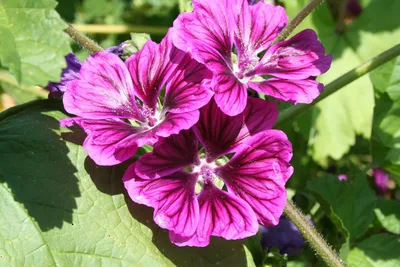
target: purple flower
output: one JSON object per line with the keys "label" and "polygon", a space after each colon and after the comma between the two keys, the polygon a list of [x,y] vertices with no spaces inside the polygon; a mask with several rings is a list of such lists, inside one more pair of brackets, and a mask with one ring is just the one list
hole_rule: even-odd
{"label": "purple flower", "polygon": [[212,97],[213,93],[208,87],[212,74],[205,66],[192,59],[189,55],[173,46],[168,36],[159,45],[149,40],[141,50],[129,57],[125,63],[117,56],[106,51],[102,51],[92,55],[84,62],[80,71],[80,79],[71,81],[63,97],[63,101],[66,111],[78,117],[61,120],[62,126],[70,126],[75,123],[81,126],[88,135],[83,145],[91,158],[99,165],[114,165],[124,161],[133,156],[138,148],[146,144],[152,145],[156,143],[160,137],[166,137],[192,127],[199,119],[199,108],[207,104]]}
{"label": "purple flower", "polygon": [[383,194],[387,192],[388,190],[389,175],[383,170],[379,168],[374,168],[373,171],[374,181],[377,188],[380,194]]}
{"label": "purple flower", "polygon": [[250,98],[243,113],[231,118],[220,111],[214,100],[200,110],[201,115],[198,123],[191,129],[161,140],[154,147],[153,151],[142,156],[128,169],[123,178],[125,186],[132,200],[154,208],[154,220],[160,227],[170,230],[170,240],[180,246],[208,246],[211,236],[219,236],[229,240],[244,238],[256,234],[259,225],[277,225],[286,201],[285,184],[294,170],[289,163],[292,156],[292,147],[285,134],[279,130],[270,130],[277,118],[278,112],[275,104],[266,102],[262,99]]}
{"label": "purple flower", "polygon": [[343,174],[339,174],[338,177],[339,180],[342,181],[347,181],[348,177],[347,179],[347,175]]}
{"label": "purple flower", "polygon": [[[288,40],[273,45],[272,43],[287,23],[287,17],[282,7],[265,4],[261,1],[253,5],[248,4],[248,0],[193,0],[194,11],[189,13],[181,13],[175,22],[171,32],[174,44],[179,48],[190,53],[195,58],[209,67],[214,73],[214,83],[215,99],[217,104],[225,114],[232,116],[239,114],[244,110],[247,100],[247,89],[250,88],[280,100],[289,101],[296,103],[309,103],[318,96],[324,86],[313,79],[329,69],[332,60],[332,56],[325,56],[324,46],[318,41],[314,30],[304,30]],[[231,52],[236,50],[237,56]]]}
{"label": "purple flower", "polygon": [[271,250],[274,246],[278,247],[281,254],[293,255],[298,253],[306,245],[297,227],[289,220],[286,217],[282,216],[279,221],[279,225],[272,227],[261,227],[261,244],[263,248]]}
{"label": "purple flower", "polygon": [[81,68],[82,64],[77,57],[72,53],[70,53],[65,56],[67,67],[62,70],[60,82],[56,83],[57,82],[49,82],[47,86],[46,85],[47,88],[50,92],[48,97],[52,99],[61,99],[62,96],[66,90],[67,86],[68,83],[73,80],[81,78],[79,73]]}

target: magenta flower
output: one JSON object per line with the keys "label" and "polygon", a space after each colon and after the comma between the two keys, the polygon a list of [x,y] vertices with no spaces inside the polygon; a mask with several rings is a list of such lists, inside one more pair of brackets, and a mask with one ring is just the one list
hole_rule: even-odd
{"label": "magenta flower", "polygon": [[374,168],[373,171],[374,180],[376,187],[381,195],[385,194],[388,190],[389,174],[383,170],[379,168]]}
{"label": "magenta flower", "polygon": [[342,181],[347,181],[348,179],[346,174],[339,174],[338,177],[339,180]]}
{"label": "magenta flower", "polygon": [[78,117],[62,120],[62,126],[69,126],[75,123],[80,125],[88,135],[83,145],[92,159],[99,165],[114,165],[126,160],[133,156],[138,148],[146,144],[152,145],[156,143],[159,137],[166,137],[192,127],[199,119],[199,108],[207,104],[212,97],[213,93],[208,87],[212,74],[205,66],[192,59],[189,55],[174,47],[168,36],[159,44],[148,41],[140,51],[129,57],[125,63],[117,56],[106,51],[99,52],[89,57],[83,64],[80,71],[80,78],[69,83],[63,101],[66,111]]}
{"label": "magenta flower", "polygon": [[161,140],[155,145],[153,151],[142,156],[128,169],[123,178],[125,186],[132,200],[154,208],[154,220],[160,227],[170,230],[170,240],[180,246],[208,246],[211,236],[218,236],[228,239],[240,239],[256,234],[259,225],[277,225],[286,201],[285,183],[294,171],[289,162],[292,156],[292,147],[285,134],[279,130],[270,130],[277,118],[278,112],[275,104],[266,102],[261,99],[249,98],[248,103],[243,113],[231,118],[220,111],[214,100],[200,110],[201,115],[198,123],[191,129]]}
{"label": "magenta flower", "polygon": [[[324,48],[318,40],[314,31],[306,30],[299,33],[287,41],[271,44],[287,23],[287,17],[282,7],[265,4],[261,1],[252,5],[246,0],[193,0],[194,11],[189,13],[182,13],[175,21],[171,32],[174,44],[179,48],[190,53],[194,58],[208,66],[214,73],[214,97],[217,104],[225,114],[232,116],[239,114],[244,110],[247,100],[247,89],[250,88],[280,100],[289,101],[296,103],[309,103],[318,96],[324,86],[316,81],[314,77],[326,72],[329,68],[332,60],[332,56],[325,56]],[[231,52],[236,50],[237,56]]]}

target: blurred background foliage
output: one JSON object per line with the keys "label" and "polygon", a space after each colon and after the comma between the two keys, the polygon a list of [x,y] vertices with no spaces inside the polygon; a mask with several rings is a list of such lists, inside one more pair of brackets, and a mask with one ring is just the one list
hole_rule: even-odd
{"label": "blurred background foliage", "polygon": [[[289,195],[304,213],[310,216],[316,227],[340,253],[341,257],[351,266],[400,266],[399,246],[400,216],[400,57],[348,85],[291,122],[281,126],[293,144],[294,155],[292,163],[296,169],[288,184]],[[320,78],[321,82],[327,84],[360,64],[399,43],[400,39],[399,0],[327,0],[300,25],[296,32],[308,27],[316,30],[321,41],[334,59],[331,70]],[[130,39],[130,32],[148,32],[154,41],[160,41],[179,13],[179,0],[59,0],[55,9],[64,21],[74,24],[77,29],[86,33],[103,47],[113,46]],[[0,44],[10,57],[0,53],[0,111],[35,99],[47,97],[46,85],[47,81],[56,81],[65,62],[62,56],[73,50],[82,61],[90,54],[62,35],[59,40],[51,40],[52,36],[46,37],[49,41],[46,45],[35,42],[33,48],[20,40],[33,40],[28,28],[23,37],[17,38],[20,31],[13,31],[16,25],[12,22],[13,16],[9,15],[10,20],[6,26],[0,19],[0,32],[14,36],[15,41],[2,38]],[[301,254],[289,258],[288,266],[320,266],[321,263],[310,249],[305,248]],[[377,191],[372,172],[372,168],[381,168],[390,174],[386,192]],[[294,17],[308,1],[304,0],[268,1],[285,7],[290,18]],[[46,18],[65,27],[63,21],[51,14],[53,0],[32,0],[33,5],[42,5]],[[59,62],[58,68],[49,67],[47,61],[40,61],[31,55],[43,50],[42,59],[49,55],[48,62]],[[278,258],[275,254],[271,264],[286,264],[287,258]],[[348,181],[340,181],[336,178],[341,174],[347,175]],[[291,104],[282,103],[279,110],[287,109]],[[49,52],[50,44],[58,54]],[[18,25],[22,28],[28,25]],[[67,44],[61,43],[64,39]],[[12,5],[12,0],[7,1]]]}

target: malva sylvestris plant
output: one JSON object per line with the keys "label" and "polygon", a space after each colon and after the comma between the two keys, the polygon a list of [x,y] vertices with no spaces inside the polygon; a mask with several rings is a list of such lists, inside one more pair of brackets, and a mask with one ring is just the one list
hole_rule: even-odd
{"label": "malva sylvestris plant", "polygon": [[225,1],[194,0],[194,12],[182,13],[159,45],[149,40],[138,52],[132,54],[124,63],[117,55],[118,49],[109,49],[91,55],[82,65],[75,63],[73,55],[67,56],[68,65],[60,84],[50,84],[50,90],[62,94],[65,110],[77,117],[60,120],[63,127],[77,124],[84,129],[87,135],[83,145],[91,158],[99,165],[115,165],[131,158],[142,145],[153,145],[153,151],[143,155],[129,167],[123,178],[127,190],[133,201],[155,208],[154,220],[160,227],[170,230],[170,240],[178,246],[208,246],[211,236],[219,236],[228,239],[241,239],[257,234],[259,224],[266,227],[277,225],[286,203],[285,183],[294,171],[289,162],[292,156],[292,146],[283,132],[271,129],[278,116],[276,104],[247,96],[250,88],[276,99],[307,104],[318,96],[324,86],[314,79],[329,69],[332,58],[325,55],[324,49],[313,30],[304,30],[285,42],[272,43],[288,22],[283,8],[262,3],[250,4],[247,0]]}
{"label": "malva sylvestris plant", "polygon": [[[294,171],[290,163],[292,156],[292,145],[283,131],[272,129],[275,124],[296,116],[306,108],[305,104],[314,104],[364,74],[395,56],[396,52],[390,52],[338,79],[338,84],[323,92],[325,86],[317,81],[317,77],[330,69],[332,57],[327,55],[315,32],[309,29],[300,32],[285,40],[299,22],[322,1],[314,0],[289,25],[283,8],[258,1],[242,0],[193,0],[193,11],[181,13],[160,43],[149,41],[138,51],[122,61],[122,45],[103,50],[89,39],[71,28],[65,31],[93,53],[82,63],[72,53],[66,56],[67,66],[63,71],[60,83],[48,83],[49,98],[62,98],[64,109],[73,116],[59,121],[65,128],[77,124],[86,132],[83,147],[97,165],[112,166],[136,157],[121,178],[131,201],[154,208],[154,222],[160,227],[168,230],[171,242],[178,246],[209,246],[211,235],[231,240],[253,237],[262,227],[264,234],[268,232],[280,242],[264,242],[266,247],[277,245],[284,251],[293,245],[297,252],[304,244],[300,232],[329,266],[343,266],[337,255],[309,223],[308,219],[287,200],[286,183]],[[271,101],[288,101],[297,104],[278,119],[277,105]],[[374,172],[381,193],[388,176],[378,168]],[[294,233],[291,239],[268,230],[277,225],[276,231],[290,227]],[[144,154],[137,153],[139,148],[152,145],[152,151]],[[260,98],[250,97],[252,90],[260,93]]]}

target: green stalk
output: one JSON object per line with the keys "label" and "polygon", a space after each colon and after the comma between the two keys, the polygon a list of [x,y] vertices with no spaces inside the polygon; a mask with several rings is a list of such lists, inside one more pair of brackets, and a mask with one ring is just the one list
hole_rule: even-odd
{"label": "green stalk", "polygon": [[344,267],[346,266],[338,256],[336,252],[329,246],[323,238],[311,224],[301,212],[300,210],[296,208],[294,204],[289,200],[287,201],[284,212],[287,217],[294,223],[301,233],[304,238],[325,262],[328,266],[335,267]]}
{"label": "green stalk", "polygon": [[279,125],[283,124],[292,120],[315,105],[319,102],[355,80],[359,78],[394,58],[400,55],[400,44],[399,44],[371,59],[350,71],[330,83],[326,85],[324,91],[310,104],[298,104],[288,109],[281,113],[275,125]]}
{"label": "green stalk", "polygon": [[290,21],[277,37],[272,44],[275,44],[284,40],[290,35],[293,31],[310,13],[320,4],[325,0],[311,0],[294,18]]}
{"label": "green stalk", "polygon": [[65,32],[74,40],[80,45],[84,48],[93,53],[103,50],[99,45],[84,34],[76,29],[71,25],[69,24],[68,28],[65,29]]}

